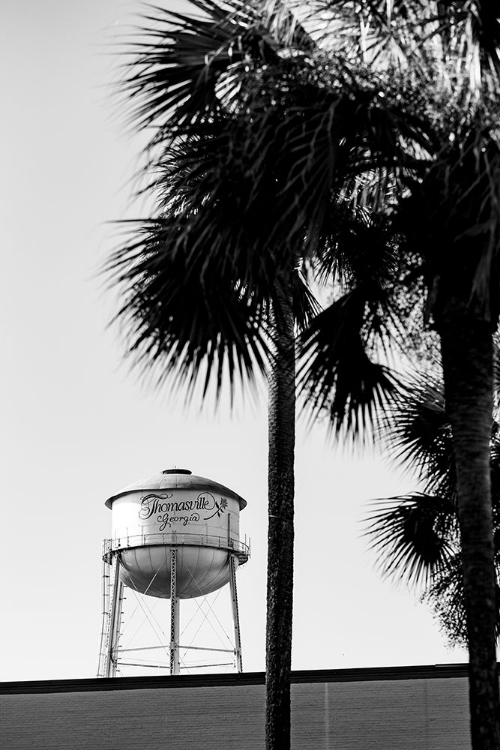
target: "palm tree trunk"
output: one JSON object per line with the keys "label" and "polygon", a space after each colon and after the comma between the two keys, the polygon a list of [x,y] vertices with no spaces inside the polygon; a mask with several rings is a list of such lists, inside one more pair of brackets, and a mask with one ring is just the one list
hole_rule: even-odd
{"label": "palm tree trunk", "polygon": [[281,310],[274,315],[274,324],[276,336],[275,355],[269,381],[269,424],[268,503],[269,514],[268,537],[266,660],[266,750],[288,750],[290,743],[291,714],[290,709],[290,686],[292,635],[293,597],[294,490],[295,410],[295,341],[291,294],[287,299],[282,299]]}
{"label": "palm tree trunk", "polygon": [[469,652],[469,695],[471,718],[471,734],[473,750],[500,750],[500,736],[498,684],[495,641],[496,597],[490,477],[490,441],[493,406],[493,347],[491,325],[475,320],[465,312],[440,320],[439,327],[441,342],[445,388],[446,410],[452,426],[457,476],[458,512],[460,530]]}

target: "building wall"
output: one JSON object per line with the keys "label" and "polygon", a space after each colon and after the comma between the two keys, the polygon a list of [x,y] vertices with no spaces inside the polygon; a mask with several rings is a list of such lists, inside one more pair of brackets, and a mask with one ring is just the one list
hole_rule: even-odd
{"label": "building wall", "polygon": [[[59,681],[0,684],[0,747],[10,750],[160,750],[264,750],[264,675],[255,674]],[[292,688],[292,750],[469,750],[466,666],[453,667],[421,667],[386,670],[340,670],[294,673]]]}

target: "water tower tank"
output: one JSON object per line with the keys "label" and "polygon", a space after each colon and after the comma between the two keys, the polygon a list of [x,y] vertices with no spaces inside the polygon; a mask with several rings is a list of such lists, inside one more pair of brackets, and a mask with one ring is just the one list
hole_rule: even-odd
{"label": "water tower tank", "polygon": [[205,595],[222,587],[230,580],[230,559],[241,564],[247,561],[249,554],[248,547],[239,539],[239,513],[246,505],[246,501],[230,489],[212,480],[194,475],[186,469],[168,469],[147,479],[130,485],[108,499],[105,504],[112,510],[112,538],[108,540],[104,555],[108,562],[119,553],[119,575],[122,583],[140,593],[156,597],[171,598],[171,549],[176,548],[176,598],[187,599]]}

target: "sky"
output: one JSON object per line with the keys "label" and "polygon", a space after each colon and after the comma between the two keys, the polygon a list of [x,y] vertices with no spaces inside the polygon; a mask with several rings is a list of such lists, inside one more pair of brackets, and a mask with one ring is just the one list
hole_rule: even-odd
{"label": "sky", "polygon": [[[130,483],[172,467],[184,467],[228,486],[249,502],[241,517],[241,533],[251,538],[252,558],[238,573],[244,671],[263,671],[265,662],[267,430],[265,398],[240,397],[231,413],[226,398],[219,409],[193,401],[186,409],[182,394],[148,387],[123,359],[124,343],[117,328],[109,325],[118,304],[117,294],[105,286],[100,270],[117,242],[116,220],[145,216],[146,206],[132,202],[132,178],[139,164],[140,139],[127,133],[123,116],[111,94],[119,77],[119,48],[142,6],[132,1],[4,0],[0,8],[0,87],[2,102],[0,125],[0,250],[2,258],[0,285],[2,367],[0,371],[0,419],[2,616],[0,620],[0,681],[84,678],[96,675],[101,625],[101,545],[111,532],[111,515],[103,501]],[[419,602],[418,595],[381,579],[361,527],[371,499],[416,490],[415,480],[394,471],[387,459],[370,451],[345,449],[332,441],[321,424],[309,428],[299,420],[296,457],[296,537],[293,669],[314,669],[454,663],[466,661],[466,652],[449,647],[429,609]],[[169,8],[186,6],[170,2]]]}

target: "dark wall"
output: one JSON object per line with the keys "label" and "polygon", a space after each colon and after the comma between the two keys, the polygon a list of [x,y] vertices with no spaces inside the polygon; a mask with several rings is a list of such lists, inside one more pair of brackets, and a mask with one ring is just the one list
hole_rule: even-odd
{"label": "dark wall", "polygon": [[[88,750],[264,750],[264,677],[260,674],[237,676],[158,678],[117,678],[113,680],[83,680],[0,684],[0,747],[10,750]],[[447,668],[422,667],[387,670],[347,670],[295,673],[292,688],[292,747],[297,750],[469,750],[466,667],[459,666]]]}

